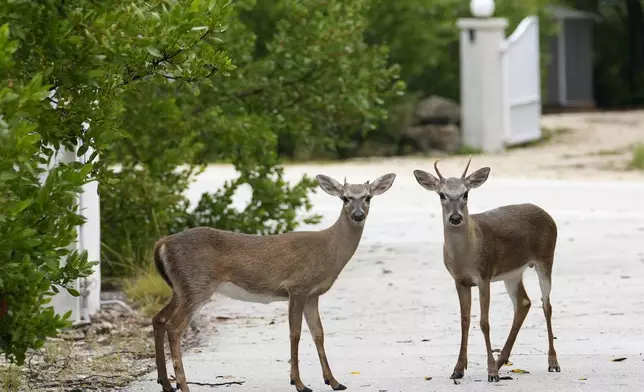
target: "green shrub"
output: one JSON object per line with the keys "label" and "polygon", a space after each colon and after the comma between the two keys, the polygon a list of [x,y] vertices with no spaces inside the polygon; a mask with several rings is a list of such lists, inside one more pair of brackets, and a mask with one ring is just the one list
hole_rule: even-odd
{"label": "green shrub", "polygon": [[[75,199],[78,189],[85,183],[92,166],[79,164],[62,164],[52,169],[43,184],[39,181],[45,170],[39,164],[46,163],[49,157],[43,155],[42,136],[38,121],[44,110],[43,98],[48,96],[49,86],[43,84],[42,74],[37,73],[31,77],[25,75],[23,79],[9,79],[14,62],[13,57],[20,43],[9,39],[9,26],[5,23],[0,29],[0,73],[4,85],[0,93],[0,216],[0,349],[11,363],[24,364],[26,350],[42,346],[46,337],[56,335],[58,330],[67,325],[68,314],[63,316],[55,314],[52,308],[47,306],[53,293],[58,291],[58,286],[65,287],[77,278],[91,273],[92,263],[88,262],[86,253],[70,252],[68,247],[76,238],[75,226],[85,221],[77,213]],[[67,288],[71,295],[79,295],[73,288]]]}
{"label": "green shrub", "polygon": [[[122,129],[124,91],[140,84],[166,84],[180,79],[192,84],[216,72],[226,73],[233,68],[225,52],[214,49],[215,35],[225,29],[228,6],[215,0],[185,2],[149,1],[76,1],[72,2],[0,0],[0,157],[0,350],[10,362],[23,363],[28,349],[42,347],[46,338],[55,336],[59,329],[69,325],[68,315],[57,315],[49,304],[52,294],[93,270],[86,253],[70,252],[69,248],[77,239],[76,227],[85,221],[77,212],[77,195],[87,181],[99,180],[101,192],[110,192],[109,159],[95,160],[98,155],[107,157],[116,140],[127,136]],[[91,155],[83,162],[65,163],[55,166],[41,183],[45,173],[41,165],[48,164],[63,147],[82,156]],[[71,295],[79,295],[75,290],[67,288]]]}
{"label": "green shrub", "polygon": [[[139,84],[126,92],[123,127],[131,137],[115,143],[110,155],[102,158],[121,167],[114,190],[101,192],[104,273],[109,275],[130,276],[151,262],[150,253],[158,237],[190,227],[202,225],[254,234],[270,234],[293,230],[303,221],[314,222],[319,218],[310,214],[309,192],[317,185],[311,178],[303,177],[292,183],[285,180],[278,151],[280,142],[291,141],[295,144],[336,151],[338,156],[353,148],[352,139],[379,124],[386,115],[386,103],[401,92],[403,87],[397,80],[397,67],[389,65],[386,46],[364,44],[367,1],[280,0],[273,2],[236,1],[227,28],[216,48],[228,52],[236,66],[228,78],[216,73],[204,83],[188,83],[180,79],[170,84]],[[190,206],[183,195],[193,177],[210,161],[233,164],[238,174],[220,188],[204,194],[196,205]],[[252,187],[251,202],[242,208],[236,207],[232,198],[238,188]]]}

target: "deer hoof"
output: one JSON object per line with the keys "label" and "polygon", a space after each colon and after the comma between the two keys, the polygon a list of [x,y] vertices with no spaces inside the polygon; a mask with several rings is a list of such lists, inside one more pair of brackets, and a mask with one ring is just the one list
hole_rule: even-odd
{"label": "deer hoof", "polygon": [[[300,389],[296,387],[296,391],[299,392],[311,392],[313,391],[309,388],[305,386],[301,389]],[[295,380],[291,380],[290,383],[292,385],[296,385],[296,381]]]}
{"label": "deer hoof", "polygon": [[454,380],[458,379],[462,379],[464,376],[464,372],[460,371],[454,371],[450,377],[450,379],[454,379]]}
{"label": "deer hoof", "polygon": [[169,388],[171,389],[166,389],[165,385],[164,387],[163,385],[163,381],[159,379],[158,378],[157,383],[163,386],[162,387],[163,392],[176,392],[176,391],[170,384]]}
{"label": "deer hoof", "polygon": [[[342,385],[343,384],[338,383],[338,385],[334,387],[332,385],[332,389],[336,391],[342,390],[346,390],[347,389],[346,386]],[[327,385],[331,385],[331,380],[325,380],[325,384]]]}
{"label": "deer hoof", "polygon": [[488,375],[488,382],[498,382],[499,380],[499,376],[497,375]]}
{"label": "deer hoof", "polygon": [[552,365],[548,367],[548,371],[551,372],[560,372],[561,370],[559,365]]}

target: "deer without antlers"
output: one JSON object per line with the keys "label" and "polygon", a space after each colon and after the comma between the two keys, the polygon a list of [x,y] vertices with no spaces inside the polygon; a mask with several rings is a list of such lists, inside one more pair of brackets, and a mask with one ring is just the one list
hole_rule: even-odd
{"label": "deer without antlers", "polygon": [[318,310],[318,298],[329,290],[359,245],[372,197],[386,192],[393,184],[396,174],[390,173],[380,177],[371,184],[346,184],[342,185],[330,177],[318,174],[317,181],[325,193],[342,198],[343,205],[339,218],[331,227],[321,231],[305,231],[263,236],[242,234],[205,227],[194,228],[162,238],[155,244],[154,257],[157,270],[174,291],[171,300],[153,319],[158,380],[165,392],[174,391],[168,378],[165,362],[164,339],[167,332],[178,389],[182,392],[189,392],[182,361],[180,342],[183,334],[195,312],[208,302],[215,291],[246,302],[267,303],[278,301],[288,301],[288,315],[291,348],[290,379],[298,392],[312,392],[299,378],[298,351],[303,315],[313,336],[321,365],[325,383],[335,390],[347,389],[332,374],[324,349],[324,334]]}
{"label": "deer without antlers", "polygon": [[[560,371],[554,345],[551,321],[552,311],[550,300],[552,266],[557,238],[557,227],[552,217],[544,210],[533,204],[508,205],[476,214],[469,215],[467,205],[469,191],[482,185],[489,177],[490,167],[481,168],[466,177],[471,158],[460,178],[444,178],[437,167],[438,160],[433,164],[439,178],[421,170],[414,170],[415,179],[426,189],[438,193],[442,207],[444,231],[443,257],[445,265],[454,280],[459,299],[461,315],[461,344],[457,363],[450,378],[455,379],[463,378],[467,363],[467,349],[471,307],[471,287],[478,286],[481,313],[480,324],[486,344],[488,368],[488,381],[499,381],[498,371],[508,360],[517,336],[531,305],[522,281],[524,270],[528,267],[536,267],[542,295],[542,304],[547,326],[549,348],[548,353],[548,371]],[[497,360],[493,358],[489,330],[490,283],[503,280],[514,307],[514,317],[510,333]]]}

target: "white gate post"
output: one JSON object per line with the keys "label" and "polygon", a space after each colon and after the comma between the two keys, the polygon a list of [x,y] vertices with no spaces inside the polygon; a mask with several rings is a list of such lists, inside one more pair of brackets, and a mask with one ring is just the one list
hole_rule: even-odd
{"label": "white gate post", "polygon": [[[480,149],[486,152],[499,152],[504,150],[506,118],[503,85],[503,56],[502,49],[505,42],[505,30],[508,25],[508,20],[504,18],[485,18],[464,18],[458,20],[457,25],[460,30],[460,69],[461,125],[464,144],[470,147]],[[491,16],[494,6],[492,0],[472,0],[471,9],[476,16]],[[481,4],[489,9],[481,9],[477,11],[477,7],[481,8]]]}
{"label": "white gate post", "polygon": [[[98,193],[98,181],[92,181],[83,186],[83,192],[79,194],[79,205],[80,213],[86,218],[86,222],[82,225],[78,227],[79,247],[81,251],[88,251],[88,260],[100,262],[94,268],[93,273],[82,280],[81,287],[85,292],[80,293],[85,296],[86,303],[81,304],[81,309],[87,313],[83,316],[86,320],[100,310],[101,304],[101,278],[100,251],[101,247],[100,226],[100,199]],[[93,149],[89,147],[88,151],[79,159],[85,164],[87,159],[93,152]]]}
{"label": "white gate post", "polygon": [[[78,213],[86,218],[86,223],[77,226],[77,240],[70,245],[70,250],[87,251],[89,261],[99,261],[99,264],[94,267],[91,275],[73,282],[72,287],[80,292],[81,296],[77,298],[71,296],[66,290],[61,288],[59,292],[53,296],[51,303],[56,313],[63,314],[69,310],[73,311],[70,320],[74,324],[85,323],[89,322],[91,316],[100,310],[101,303],[100,296],[101,291],[100,252],[100,200],[97,190],[99,185],[95,180],[84,185],[78,196]],[[70,163],[80,160],[83,164],[92,151],[91,147],[82,157],[77,157],[76,150],[71,150],[61,147],[57,152],[48,170],[61,163]],[[43,182],[49,173],[45,173],[42,177]]]}
{"label": "white gate post", "polygon": [[[89,261],[96,261],[100,262],[95,266],[91,275],[73,282],[73,287],[81,294],[79,298],[72,297],[66,290],[62,289],[50,299],[55,312],[62,315],[68,311],[73,311],[70,318],[73,324],[90,323],[92,315],[99,311],[102,303],[100,298],[101,290],[100,251],[101,244],[100,239],[100,199],[98,193],[98,181],[93,181],[84,185],[78,196],[78,202],[79,214],[86,218],[86,222],[82,225],[77,226],[77,240],[70,245],[70,250],[87,251]],[[82,157],[77,157],[77,149],[71,150],[61,147],[57,152],[48,166],[40,165],[47,170],[40,177],[41,183],[45,182],[51,168],[60,163],[70,163],[80,161],[84,164],[94,151],[91,146]],[[82,125],[85,132],[89,127],[89,123],[85,121]],[[52,108],[57,109],[57,103],[54,99],[51,103]],[[54,97],[56,93],[55,89],[50,92],[49,98]]]}

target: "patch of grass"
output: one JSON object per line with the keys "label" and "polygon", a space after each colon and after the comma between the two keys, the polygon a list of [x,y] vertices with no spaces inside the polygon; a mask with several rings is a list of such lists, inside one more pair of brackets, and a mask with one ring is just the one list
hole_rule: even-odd
{"label": "patch of grass", "polygon": [[326,159],[322,158],[310,159],[301,158],[301,159],[285,157],[280,158],[284,165],[294,165],[307,164],[320,166],[336,164],[342,160],[339,159],[330,159],[332,158]]}
{"label": "patch of grass", "polygon": [[475,148],[467,145],[462,145],[458,150],[453,153],[453,155],[478,155],[483,153],[482,149]]}
{"label": "patch of grass", "polygon": [[635,145],[633,149],[632,156],[631,165],[635,168],[640,170],[644,170],[644,143],[640,143],[636,145]]}
{"label": "patch of grass", "polygon": [[133,278],[127,279],[123,281],[123,290],[129,300],[133,302],[136,306],[140,308],[143,313],[149,316],[153,315],[161,309],[168,301],[172,294],[172,290],[159,274],[151,262],[146,270],[142,270]]}
{"label": "patch of grass", "polygon": [[20,390],[21,382],[21,371],[19,367],[15,366],[10,366],[6,367],[0,367],[0,391],[5,392],[16,392]]}
{"label": "patch of grass", "polygon": [[549,140],[556,136],[563,135],[563,134],[571,132],[571,130],[567,128],[563,128],[563,127],[553,129],[545,127],[542,127],[542,140]]}
{"label": "patch of grass", "polygon": [[625,152],[625,148],[616,148],[614,149],[603,149],[593,153],[590,155],[603,156],[619,155]]}

